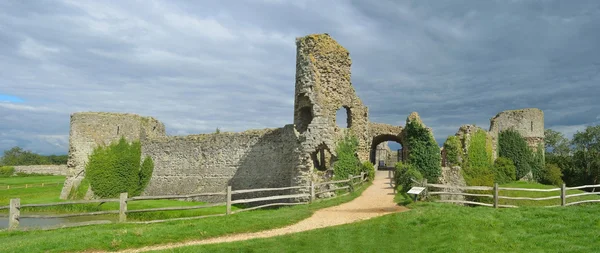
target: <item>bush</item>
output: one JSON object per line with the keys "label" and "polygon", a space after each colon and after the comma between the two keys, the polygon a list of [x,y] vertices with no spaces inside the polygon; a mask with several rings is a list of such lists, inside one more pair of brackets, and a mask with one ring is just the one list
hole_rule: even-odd
{"label": "bush", "polygon": [[456,166],[456,165],[460,166],[460,163],[464,160],[462,146],[460,140],[457,136],[449,136],[447,140],[445,142],[443,146],[446,153],[446,160],[449,167]]}
{"label": "bush", "polygon": [[141,159],[141,145],[139,141],[134,142],[130,144],[122,137],[118,142],[105,147],[97,147],[90,156],[88,164],[86,166],[86,176],[95,195],[103,198],[110,197],[117,197],[121,192],[126,192],[131,196],[136,196],[140,194],[147,184],[151,176],[153,168],[153,163],[150,157],[146,157],[142,164]]}
{"label": "bush", "polygon": [[508,183],[516,180],[516,168],[512,160],[509,159],[504,157],[499,157],[495,162],[494,166],[493,167],[494,172],[495,180],[496,183],[501,184]]}
{"label": "bush", "polygon": [[364,161],[361,167],[361,172],[363,172],[366,174],[369,181],[373,181],[375,176],[375,170],[374,166],[371,162],[367,161]]}
{"label": "bush", "polygon": [[355,136],[351,135],[346,135],[343,140],[339,141],[337,147],[336,146],[337,159],[334,164],[334,176],[335,180],[340,180],[347,179],[349,175],[356,175],[360,174],[360,169],[361,165],[360,161],[357,156],[358,140]]}
{"label": "bush", "polygon": [[540,143],[537,148],[536,152],[530,150],[531,155],[530,166],[534,179],[538,182],[542,182],[544,179],[545,162],[544,159],[544,148]]}
{"label": "bush", "polygon": [[441,158],[440,149],[431,132],[420,123],[416,121],[408,121],[406,127],[407,144],[409,148],[408,163],[412,164],[429,182],[436,183],[441,173]]}
{"label": "bush", "polygon": [[422,175],[413,165],[405,163],[399,162],[395,164],[395,178],[394,178],[396,186],[398,192],[405,193],[412,187],[414,183],[412,179],[417,180],[415,181],[420,182],[424,179]]}
{"label": "bush", "polygon": [[13,175],[15,170],[14,167],[10,166],[0,166],[0,177],[9,177]]}
{"label": "bush", "polygon": [[493,186],[495,179],[495,175],[492,169],[491,148],[491,141],[485,131],[479,129],[474,133],[472,135],[469,144],[467,148],[468,154],[466,161],[464,162],[463,175],[467,184],[467,185],[478,186]]}
{"label": "bush", "polygon": [[562,177],[563,175],[559,166],[555,164],[546,164],[543,169],[541,175],[542,173],[542,178],[541,182],[544,184],[549,184],[557,186],[562,186],[563,182]]}
{"label": "bush", "polygon": [[504,157],[509,159],[513,161],[516,168],[516,178],[517,180],[522,178],[531,171],[532,158],[532,153],[527,144],[524,138],[516,131],[512,129],[508,129],[500,132],[499,136],[498,145],[499,157]]}

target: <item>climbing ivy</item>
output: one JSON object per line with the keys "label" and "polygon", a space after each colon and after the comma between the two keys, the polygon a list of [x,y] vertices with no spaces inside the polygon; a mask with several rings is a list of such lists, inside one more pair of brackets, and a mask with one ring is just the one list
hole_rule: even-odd
{"label": "climbing ivy", "polygon": [[463,167],[463,174],[468,185],[476,185],[491,186],[494,182],[494,174],[492,167],[491,147],[486,132],[478,128],[471,136],[467,151],[468,155]]}
{"label": "climbing ivy", "polygon": [[148,155],[141,163],[141,145],[139,141],[128,143],[123,137],[117,142],[105,147],[101,146],[97,147],[90,156],[88,164],[86,166],[86,177],[89,181],[89,184],[96,196],[103,197],[117,197],[121,192],[126,192],[131,196],[135,196],[141,194],[148,183],[152,174],[154,164]]}
{"label": "climbing ivy", "polygon": [[460,162],[464,160],[463,155],[460,139],[456,136],[449,136],[447,140],[445,142],[443,146],[446,153],[446,160],[449,167],[455,166],[456,165],[460,165]]}
{"label": "climbing ivy", "polygon": [[337,158],[336,162],[334,164],[334,177],[336,180],[347,179],[349,175],[356,175],[360,174],[360,169],[361,165],[360,161],[357,156],[358,144],[358,140],[353,134],[348,134],[343,139],[339,141],[336,148]]}
{"label": "climbing ivy", "polygon": [[433,183],[437,182],[439,177],[441,174],[441,158],[440,149],[438,145],[430,131],[417,121],[408,121],[406,127],[407,144],[409,148],[408,163],[412,164],[428,181]]}
{"label": "climbing ivy", "polygon": [[508,129],[500,132],[498,142],[498,149],[499,157],[504,157],[508,158],[513,161],[516,168],[516,179],[521,179],[528,173],[532,170],[531,166],[533,162],[533,155],[527,144],[527,143],[520,133],[512,129]]}

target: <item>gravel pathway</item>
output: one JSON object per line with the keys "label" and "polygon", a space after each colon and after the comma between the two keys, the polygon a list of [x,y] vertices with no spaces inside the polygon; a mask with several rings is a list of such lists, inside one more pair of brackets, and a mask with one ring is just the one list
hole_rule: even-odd
{"label": "gravel pathway", "polygon": [[394,195],[389,183],[388,171],[377,171],[375,180],[372,185],[363,192],[360,196],[349,202],[340,205],[318,210],[310,217],[295,224],[286,227],[250,233],[244,233],[193,241],[145,247],[143,248],[126,250],[120,252],[141,252],[153,250],[163,250],[186,246],[231,242],[259,238],[264,238],[300,232],[315,229],[360,221],[387,214],[408,210],[406,208],[396,205],[393,201]]}

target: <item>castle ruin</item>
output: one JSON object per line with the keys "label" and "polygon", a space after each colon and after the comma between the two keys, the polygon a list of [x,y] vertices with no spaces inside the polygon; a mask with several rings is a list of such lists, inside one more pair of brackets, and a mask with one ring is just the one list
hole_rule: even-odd
{"label": "castle ruin", "polygon": [[[315,34],[296,39],[296,76],[294,102],[294,123],[279,128],[252,130],[236,133],[226,132],[180,136],[166,136],[164,124],[154,118],[124,113],[83,112],[71,114],[70,125],[68,176],[61,194],[61,199],[66,199],[73,188],[78,186],[85,175],[85,166],[95,147],[117,141],[123,136],[128,141],[141,141],[142,156],[148,155],[153,159],[155,167],[150,181],[142,195],[174,195],[204,192],[222,192],[229,184],[234,189],[269,188],[308,185],[310,181],[323,180],[317,171],[331,171],[336,158],[335,146],[347,134],[352,133],[359,141],[358,156],[361,161],[370,161],[375,163],[377,146],[388,141],[398,142],[403,146],[401,157],[408,157],[411,148],[406,145],[404,127],[370,122],[367,108],[357,95],[351,81],[351,59],[348,51],[327,34]],[[496,133],[503,128],[523,125],[531,121],[536,131],[527,136],[534,142],[540,137],[539,128],[543,142],[543,115],[525,113],[509,114],[500,113],[492,123],[490,133]],[[336,113],[342,107],[347,113],[346,128],[339,127],[336,121]],[[421,122],[418,114],[413,111],[406,120]],[[306,190],[300,188],[299,193]]]}

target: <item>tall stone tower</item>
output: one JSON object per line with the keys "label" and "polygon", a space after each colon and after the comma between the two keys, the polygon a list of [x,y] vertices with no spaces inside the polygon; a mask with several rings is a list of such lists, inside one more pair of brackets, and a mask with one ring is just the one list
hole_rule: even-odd
{"label": "tall stone tower", "polygon": [[497,156],[497,150],[498,136],[501,131],[508,129],[513,129],[520,133],[527,142],[530,148],[537,150],[539,144],[544,145],[544,115],[542,110],[535,108],[527,108],[525,109],[502,111],[490,120],[490,128],[489,132],[492,136],[494,144],[493,146],[494,158]]}

